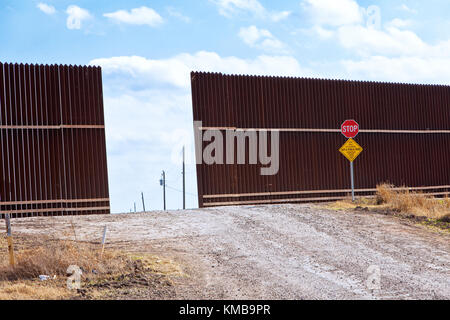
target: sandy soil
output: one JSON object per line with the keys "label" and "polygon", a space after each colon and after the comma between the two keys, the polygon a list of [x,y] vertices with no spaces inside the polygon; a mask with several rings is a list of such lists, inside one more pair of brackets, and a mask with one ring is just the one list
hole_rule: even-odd
{"label": "sandy soil", "polygon": [[[365,212],[337,212],[317,205],[304,204],[300,205],[284,205],[233,207],[101,216],[45,217],[12,220],[13,230],[22,234],[45,234],[61,238],[68,237],[75,238],[79,241],[100,241],[104,225],[108,227],[108,246],[135,252],[146,252],[173,259],[178,262],[189,276],[175,279],[174,294],[160,298],[191,299],[450,299],[450,234],[439,233],[395,217]],[[368,269],[372,265],[379,266],[381,273],[381,290],[368,290],[366,283],[369,276]],[[0,230],[4,233],[4,226],[0,226]]]}

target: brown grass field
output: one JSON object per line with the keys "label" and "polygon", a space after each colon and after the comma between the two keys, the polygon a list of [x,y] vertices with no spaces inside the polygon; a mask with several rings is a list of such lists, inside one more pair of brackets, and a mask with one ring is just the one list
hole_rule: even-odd
{"label": "brown grass field", "polygon": [[[183,271],[173,261],[162,259],[157,256],[146,254],[127,253],[116,250],[105,250],[102,256],[99,243],[94,243],[47,238],[42,236],[14,235],[15,266],[11,267],[9,263],[6,238],[3,234],[0,238],[0,300],[17,300],[38,299],[48,300],[57,299],[106,299],[149,298],[156,299],[160,296],[170,296],[172,283],[169,277],[174,276],[183,276]],[[79,290],[69,290],[67,286],[67,270],[70,265],[77,265],[83,270],[82,279],[83,287]],[[39,280],[39,275],[48,275],[51,279],[44,281]]]}

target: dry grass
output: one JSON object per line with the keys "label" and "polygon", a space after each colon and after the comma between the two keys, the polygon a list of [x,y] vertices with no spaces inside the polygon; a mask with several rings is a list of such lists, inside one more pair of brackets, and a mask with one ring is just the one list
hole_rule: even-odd
{"label": "dry grass", "polygon": [[343,200],[339,200],[334,202],[328,203],[326,205],[327,208],[338,211],[346,211],[350,209],[356,209],[357,207],[378,208],[379,206],[374,198],[362,197],[358,198],[355,198],[357,199],[353,202],[351,198],[347,198]]}
{"label": "dry grass", "polygon": [[74,294],[62,285],[32,283],[5,282],[0,284],[0,300],[33,300],[37,299],[42,300],[57,300],[70,298]]}
{"label": "dry grass", "polygon": [[446,221],[450,220],[450,199],[447,197],[442,199],[438,199],[432,196],[417,192],[412,192],[405,188],[401,190],[395,189],[394,186],[387,184],[382,184],[377,186],[377,193],[376,198],[377,204],[383,204],[393,211],[401,213],[410,214],[420,217],[424,217]]}
{"label": "dry grass", "polygon": [[141,254],[135,254],[130,257],[134,261],[142,261],[143,267],[151,271],[152,273],[167,276],[173,276],[182,277],[186,276],[186,275],[180,265],[174,261],[170,259],[162,258],[158,256],[150,254],[143,253]]}
{"label": "dry grass", "polygon": [[0,280],[36,279],[39,275],[60,276],[66,276],[67,268],[71,265],[78,265],[83,271],[83,273],[91,273],[94,269],[96,274],[110,274],[123,271],[126,268],[127,262],[131,260],[125,255],[110,251],[106,251],[101,259],[100,254],[100,249],[98,245],[86,243],[81,243],[67,240],[45,239],[40,239],[37,243],[33,243],[30,247],[17,250],[15,255],[16,263],[15,267],[13,268],[6,264],[0,265]]}

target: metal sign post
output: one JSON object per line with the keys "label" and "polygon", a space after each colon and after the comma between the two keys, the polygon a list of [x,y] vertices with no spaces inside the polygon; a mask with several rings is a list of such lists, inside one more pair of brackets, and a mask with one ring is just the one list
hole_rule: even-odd
{"label": "metal sign post", "polygon": [[353,162],[350,162],[350,167],[351,183],[352,195],[352,199],[353,203],[355,201],[354,188],[354,175],[353,166]]}
{"label": "metal sign post", "polygon": [[359,130],[359,125],[356,121],[352,120],[346,120],[341,126],[341,131],[344,136],[348,138],[346,142],[339,150],[350,162],[350,169],[351,187],[352,201],[355,202],[354,179],[354,169],[353,162],[359,155],[363,150],[361,146],[354,140],[352,138],[358,134]]}

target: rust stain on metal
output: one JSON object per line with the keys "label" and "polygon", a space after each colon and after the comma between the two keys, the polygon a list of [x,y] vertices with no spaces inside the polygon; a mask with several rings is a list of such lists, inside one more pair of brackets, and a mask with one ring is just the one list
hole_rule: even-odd
{"label": "rust stain on metal", "polygon": [[[271,176],[260,176],[259,171],[262,165],[197,164],[197,182],[200,207],[217,205],[298,202],[312,200],[343,198],[347,195],[350,184],[348,162],[337,150],[347,140],[340,133],[340,124],[347,119],[356,119],[361,127],[360,133],[355,140],[365,149],[355,162],[355,186],[359,195],[372,195],[377,183],[388,182],[398,186],[406,186],[443,196],[449,192],[450,168],[450,86],[438,85],[420,85],[298,78],[228,75],[214,73],[192,72],[191,77],[193,112],[193,121],[202,121],[200,132],[213,128],[222,132],[229,130],[255,130],[280,131],[280,168],[278,174]],[[208,143],[203,141],[200,146],[202,151]]]}
{"label": "rust stain on metal", "polygon": [[0,138],[1,144],[0,193],[1,217],[10,212],[11,217],[21,217],[102,213],[110,213],[104,123],[102,83],[101,71],[100,67],[84,66],[17,64],[0,63]]}

